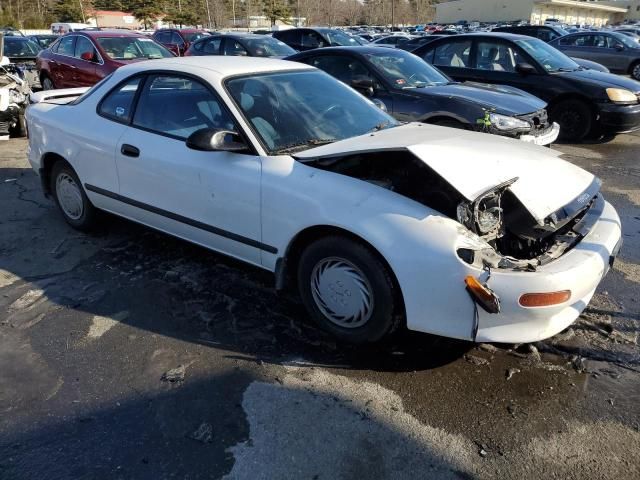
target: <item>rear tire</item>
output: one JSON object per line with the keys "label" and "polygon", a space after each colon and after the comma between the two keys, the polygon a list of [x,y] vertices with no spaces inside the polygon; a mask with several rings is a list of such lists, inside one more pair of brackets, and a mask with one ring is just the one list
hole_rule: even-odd
{"label": "rear tire", "polygon": [[574,99],[568,99],[560,102],[552,106],[549,110],[551,120],[560,124],[560,138],[564,140],[579,141],[583,140],[593,129],[594,121],[593,113],[588,104],[583,101]]}
{"label": "rear tire", "polygon": [[317,240],[305,249],[300,258],[297,275],[299,292],[306,308],[318,325],[342,341],[357,344],[376,342],[397,328],[402,318],[399,314],[401,302],[390,271],[377,254],[359,242],[345,237],[333,236]]}
{"label": "rear tire", "polygon": [[58,161],[53,166],[51,176],[51,184],[50,188],[56,203],[66,222],[74,228],[81,231],[90,231],[95,224],[98,211],[91,203],[88,198],[77,175],[71,166],[65,161]]}

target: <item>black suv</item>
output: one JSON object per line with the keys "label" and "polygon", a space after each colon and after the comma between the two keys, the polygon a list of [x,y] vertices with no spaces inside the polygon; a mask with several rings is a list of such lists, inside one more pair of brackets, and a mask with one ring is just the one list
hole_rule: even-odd
{"label": "black suv", "polygon": [[292,29],[274,32],[272,36],[296,50],[301,51],[311,50],[317,48],[336,46],[358,46],[359,44],[353,37],[339,30],[327,28],[295,28]]}

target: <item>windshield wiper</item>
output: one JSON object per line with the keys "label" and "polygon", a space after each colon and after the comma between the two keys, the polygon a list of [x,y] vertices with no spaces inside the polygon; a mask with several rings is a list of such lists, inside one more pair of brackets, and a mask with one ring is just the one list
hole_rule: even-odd
{"label": "windshield wiper", "polygon": [[336,139],[310,139],[302,142],[291,144],[284,147],[275,151],[274,153],[279,154],[283,154],[290,153],[302,147],[314,147],[332,143],[338,140]]}

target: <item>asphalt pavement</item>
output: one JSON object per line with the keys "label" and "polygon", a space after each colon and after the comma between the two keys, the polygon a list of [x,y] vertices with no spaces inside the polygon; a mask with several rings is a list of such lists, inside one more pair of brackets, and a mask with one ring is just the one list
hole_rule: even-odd
{"label": "asphalt pavement", "polygon": [[38,179],[26,162],[26,139],[0,143],[0,479],[344,479],[491,478],[640,479],[640,179],[640,135],[632,134],[589,144],[555,146],[571,161],[602,177],[604,194],[621,215],[625,241],[620,257],[577,323],[554,338],[531,345],[479,345],[404,331],[380,345],[357,348],[338,344],[313,326],[295,295],[275,292],[270,274],[119,218],[105,216],[99,230],[86,236],[66,226],[52,202],[42,196]]}

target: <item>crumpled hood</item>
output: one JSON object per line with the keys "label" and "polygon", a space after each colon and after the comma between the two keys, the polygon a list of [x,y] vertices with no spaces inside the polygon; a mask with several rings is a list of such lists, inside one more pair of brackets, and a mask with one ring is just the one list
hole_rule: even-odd
{"label": "crumpled hood", "polygon": [[[540,224],[549,215],[573,201],[590,186],[594,179],[594,175],[560,158],[561,153],[546,148],[499,136],[417,123],[412,123],[306,150],[294,156],[302,162],[324,157],[333,157],[350,153],[407,149],[447,181],[466,198],[472,201],[491,188],[516,177],[517,181],[510,187],[511,191]],[[389,160],[394,161],[391,154]]]}
{"label": "crumpled hood", "polygon": [[497,113],[509,115],[521,115],[533,113],[544,108],[546,103],[534,96],[521,90],[512,87],[493,85],[471,82],[455,83],[444,85],[411,90],[416,94],[423,94],[431,96],[436,95],[443,97],[451,97],[478,104],[490,110],[494,109]]}

